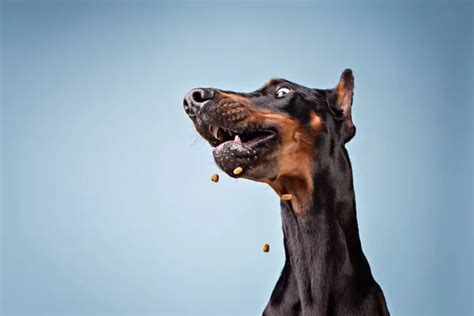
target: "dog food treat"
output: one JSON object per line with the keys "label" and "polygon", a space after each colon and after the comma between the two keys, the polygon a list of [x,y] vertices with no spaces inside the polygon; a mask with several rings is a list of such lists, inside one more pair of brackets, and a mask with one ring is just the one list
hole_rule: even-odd
{"label": "dog food treat", "polygon": [[292,194],[283,194],[281,197],[282,200],[287,201],[291,200],[292,198]]}
{"label": "dog food treat", "polygon": [[243,168],[241,167],[237,167],[233,170],[233,174],[235,175],[239,175],[243,170]]}
{"label": "dog food treat", "polygon": [[217,174],[213,174],[211,177],[211,181],[216,182],[216,184],[219,180],[219,175]]}
{"label": "dog food treat", "polygon": [[263,252],[268,253],[270,249],[270,245],[266,243],[263,245]]}

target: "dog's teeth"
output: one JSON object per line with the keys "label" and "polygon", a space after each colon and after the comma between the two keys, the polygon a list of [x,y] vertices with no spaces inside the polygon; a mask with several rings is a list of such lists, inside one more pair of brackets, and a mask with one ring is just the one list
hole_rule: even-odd
{"label": "dog's teeth", "polygon": [[239,136],[237,134],[234,139],[235,142],[241,145],[242,145],[242,142]]}
{"label": "dog's teeth", "polygon": [[220,140],[220,137],[218,136],[219,128],[215,126],[211,126],[213,125],[209,126],[209,130],[212,135],[217,139]]}

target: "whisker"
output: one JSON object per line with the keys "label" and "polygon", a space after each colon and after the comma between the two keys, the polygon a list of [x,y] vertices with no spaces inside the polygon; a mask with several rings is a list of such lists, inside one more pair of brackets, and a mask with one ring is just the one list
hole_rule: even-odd
{"label": "whisker", "polygon": [[199,135],[197,135],[188,147],[189,148],[193,147],[194,146],[198,143],[201,142],[202,144],[203,140]]}

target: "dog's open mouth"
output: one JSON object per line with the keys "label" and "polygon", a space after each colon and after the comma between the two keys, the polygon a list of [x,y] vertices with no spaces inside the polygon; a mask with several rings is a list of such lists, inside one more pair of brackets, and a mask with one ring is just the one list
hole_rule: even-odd
{"label": "dog's open mouth", "polygon": [[277,133],[275,128],[270,127],[262,129],[257,129],[251,128],[239,131],[227,129],[211,125],[210,124],[209,129],[210,134],[220,143],[216,147],[222,146],[225,142],[233,142],[243,147],[248,147],[246,148],[254,147],[265,143],[275,137]]}
{"label": "dog's open mouth", "polygon": [[212,143],[216,144],[213,152],[214,158],[219,167],[227,173],[232,176],[232,171],[238,167],[242,167],[245,173],[258,165],[259,159],[264,158],[266,154],[272,151],[278,137],[278,133],[275,127],[249,127],[239,130],[228,129],[211,125],[208,128],[210,135],[216,139]]}

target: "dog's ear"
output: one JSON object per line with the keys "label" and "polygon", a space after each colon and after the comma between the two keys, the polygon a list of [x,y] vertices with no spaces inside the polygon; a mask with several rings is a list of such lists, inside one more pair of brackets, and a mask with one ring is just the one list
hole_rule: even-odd
{"label": "dog's ear", "polygon": [[352,72],[353,71],[349,69],[345,69],[342,74],[339,82],[336,87],[337,97],[337,105],[343,112],[344,119],[352,124],[351,110],[353,98],[354,82],[354,78]]}
{"label": "dog's ear", "polygon": [[328,106],[337,121],[342,121],[344,126],[342,135],[344,142],[348,142],[355,134],[355,127],[352,121],[351,111],[353,98],[354,82],[354,78],[351,69],[345,69],[342,74],[336,88],[328,90],[327,97]]}

